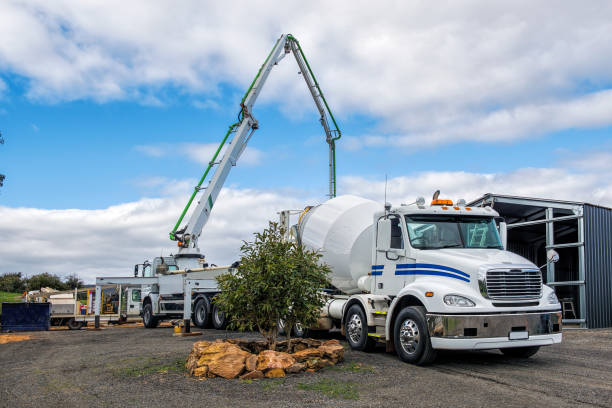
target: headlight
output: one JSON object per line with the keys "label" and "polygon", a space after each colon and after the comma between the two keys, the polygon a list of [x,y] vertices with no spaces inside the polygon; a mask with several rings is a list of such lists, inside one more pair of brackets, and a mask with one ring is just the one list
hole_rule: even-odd
{"label": "headlight", "polygon": [[457,295],[447,295],[445,296],[444,296],[443,300],[445,304],[450,306],[465,307],[474,307],[475,303],[469,299],[465,297]]}
{"label": "headlight", "polygon": [[555,292],[554,291],[550,293],[548,297],[548,303],[551,304],[558,304],[559,302]]}

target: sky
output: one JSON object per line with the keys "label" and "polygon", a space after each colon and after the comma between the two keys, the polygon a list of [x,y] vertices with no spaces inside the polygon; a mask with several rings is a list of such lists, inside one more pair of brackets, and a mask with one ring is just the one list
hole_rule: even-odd
{"label": "sky", "polygon": [[[128,276],[135,263],[177,250],[167,236],[222,137],[238,113],[240,99],[279,35],[289,32],[298,38],[343,133],[337,144],[338,194],[354,194],[383,202],[387,177],[387,201],[397,204],[411,202],[438,189],[448,198],[474,200],[487,192],[582,201],[612,207],[612,2],[446,1],[433,6],[427,1],[395,1],[384,4],[365,1],[260,2],[168,1],[79,1],[7,0],[0,3],[0,113],[0,173],[7,175],[0,193],[0,272],[76,274],[89,283],[97,276]],[[236,167],[231,172],[200,239],[200,248],[210,262],[223,265],[239,258],[240,245],[284,209],[298,209],[327,200],[327,145],[313,102],[291,56],[275,66],[253,111],[260,125]]]}

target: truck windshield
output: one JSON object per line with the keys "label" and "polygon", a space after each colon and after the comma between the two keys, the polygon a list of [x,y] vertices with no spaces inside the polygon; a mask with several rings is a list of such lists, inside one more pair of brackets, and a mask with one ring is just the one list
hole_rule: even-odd
{"label": "truck windshield", "polygon": [[410,241],[412,248],[425,249],[456,248],[490,248],[503,249],[493,217],[449,216],[414,215],[405,217]]}

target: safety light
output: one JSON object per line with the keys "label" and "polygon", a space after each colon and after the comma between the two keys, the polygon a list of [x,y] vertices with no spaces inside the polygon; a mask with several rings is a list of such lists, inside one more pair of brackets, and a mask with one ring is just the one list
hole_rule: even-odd
{"label": "safety light", "polygon": [[429,292],[425,292],[425,296],[428,297],[432,297],[434,296],[434,292],[428,291]]}
{"label": "safety light", "polygon": [[452,206],[453,204],[452,200],[447,200],[435,199],[437,200],[432,200],[431,205],[439,205]]}

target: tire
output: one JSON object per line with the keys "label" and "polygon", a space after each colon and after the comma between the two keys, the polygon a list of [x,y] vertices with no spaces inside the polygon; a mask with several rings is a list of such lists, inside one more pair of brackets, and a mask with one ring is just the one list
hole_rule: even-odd
{"label": "tire", "polygon": [[310,332],[310,330],[309,330],[299,323],[296,323],[292,330],[293,334],[294,337],[299,338],[305,338],[309,336]]}
{"label": "tire", "polygon": [[277,334],[280,336],[286,336],[286,330],[284,321],[281,319],[279,319],[277,323]]}
{"label": "tire", "polygon": [[400,311],[395,320],[393,333],[395,350],[399,357],[405,362],[418,365],[426,365],[434,361],[436,356],[436,351],[432,348],[425,317],[425,308],[418,306],[414,307],[406,307]]}
{"label": "tire", "polygon": [[510,357],[521,358],[528,358],[536,354],[541,346],[532,346],[530,347],[503,348],[499,350],[503,353],[503,354]]}
{"label": "tire", "polygon": [[196,303],[194,308],[193,319],[195,325],[200,328],[203,329],[207,328],[210,322],[210,308],[209,301],[205,298],[200,298]]}
{"label": "tire", "polygon": [[148,303],[144,306],[143,311],[143,323],[146,328],[155,328],[157,327],[159,322],[158,318],[153,315],[153,311],[152,304]]}
{"label": "tire", "polygon": [[360,305],[354,304],[349,309],[346,315],[345,324],[344,322],[347,341],[352,349],[363,351],[370,351],[374,349],[375,345],[375,341],[368,336],[368,332],[367,321],[363,310]]}
{"label": "tire", "polygon": [[72,318],[68,320],[67,325],[70,330],[79,330],[82,326],[83,325],[82,322],[78,321],[77,321],[73,318]]}
{"label": "tire", "polygon": [[214,328],[218,330],[222,330],[226,328],[228,322],[226,317],[220,309],[216,303],[214,303],[212,309],[212,323]]}

